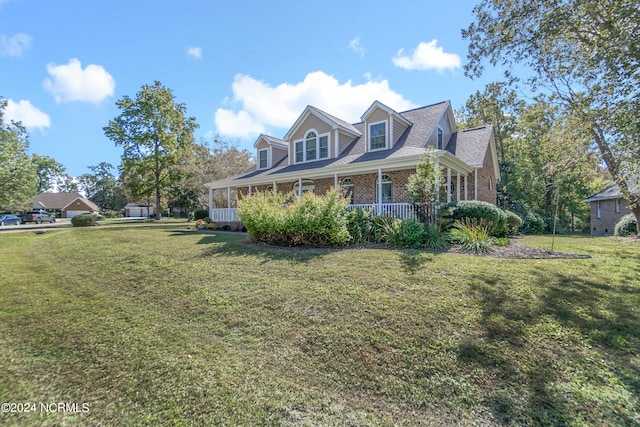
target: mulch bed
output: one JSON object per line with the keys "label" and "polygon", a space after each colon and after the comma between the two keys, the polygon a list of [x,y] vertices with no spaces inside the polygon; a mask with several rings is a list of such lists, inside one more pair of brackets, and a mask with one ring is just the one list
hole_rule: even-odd
{"label": "mulch bed", "polygon": [[490,251],[483,253],[477,253],[465,251],[457,246],[452,247],[448,252],[479,256],[496,258],[519,259],[582,259],[591,258],[590,255],[562,252],[520,245],[514,240],[507,246],[493,246]]}

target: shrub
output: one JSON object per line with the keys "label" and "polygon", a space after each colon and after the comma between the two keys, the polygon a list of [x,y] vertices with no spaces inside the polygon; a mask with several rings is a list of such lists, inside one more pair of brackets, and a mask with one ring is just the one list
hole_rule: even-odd
{"label": "shrub", "polygon": [[203,219],[209,216],[209,214],[207,210],[196,210],[194,213],[194,220]]}
{"label": "shrub", "polygon": [[71,218],[71,222],[72,226],[77,227],[81,227],[92,226],[96,225],[95,217],[93,215],[89,214],[80,214],[82,215],[73,216],[75,217]]}
{"label": "shrub", "polygon": [[546,225],[544,219],[540,216],[534,213],[530,212],[524,217],[523,224],[521,230],[524,234],[542,234],[544,231]]}
{"label": "shrub", "polygon": [[456,221],[462,221],[466,219],[481,221],[487,229],[490,235],[502,237],[507,234],[507,214],[501,209],[490,203],[479,201],[458,201],[446,205],[440,210],[439,219],[441,227],[445,230],[452,229],[455,225]]}
{"label": "shrub", "polygon": [[312,246],[339,246],[347,244],[350,239],[348,228],[348,215],[346,210],[347,202],[337,189],[332,189],[323,196],[318,196],[312,193],[304,193],[300,199],[292,193],[287,194],[257,193],[242,199],[238,204],[238,217],[244,224],[250,235],[257,241],[263,243],[287,246],[307,245]]}
{"label": "shrub", "polygon": [[424,247],[431,250],[437,250],[445,248],[449,246],[448,234],[440,230],[437,225],[433,224],[427,224],[424,228]]}
{"label": "shrub", "polygon": [[424,245],[424,227],[422,223],[414,219],[401,220],[396,218],[388,222],[384,227],[384,233],[387,244],[398,247],[419,248]]}
{"label": "shrub", "polygon": [[101,212],[101,215],[105,218],[116,218],[118,215],[118,211],[112,210],[109,210]]}
{"label": "shrub", "polygon": [[453,227],[450,232],[451,237],[453,241],[459,243],[465,251],[472,251],[477,253],[481,252],[485,252],[489,250],[494,241],[490,234],[491,223],[483,219],[470,218],[466,218],[462,220],[456,220]]}
{"label": "shrub", "polygon": [[637,234],[638,230],[637,221],[632,213],[623,216],[615,226],[614,231],[614,236],[624,237]]}
{"label": "shrub", "polygon": [[363,209],[359,208],[350,211],[347,215],[347,227],[350,237],[350,244],[357,245],[373,241],[372,238],[372,219],[370,214]]}
{"label": "shrub", "polygon": [[506,216],[507,231],[508,235],[514,235],[518,233],[519,228],[523,225],[523,221],[516,213],[509,211],[504,211]]}

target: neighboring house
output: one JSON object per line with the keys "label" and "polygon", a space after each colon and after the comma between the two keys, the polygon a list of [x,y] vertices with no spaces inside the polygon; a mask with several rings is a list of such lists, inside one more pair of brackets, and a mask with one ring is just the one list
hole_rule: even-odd
{"label": "neighboring house", "polygon": [[[448,190],[442,191],[442,203],[457,200],[480,200],[496,204],[496,182],[499,176],[497,156],[493,130],[490,126],[458,131],[450,101],[443,102],[399,113],[376,100],[363,115],[360,123],[350,124],[313,106],[307,107],[282,139],[260,134],[255,143],[257,163],[253,168],[240,175],[206,184],[209,189],[210,216],[213,220],[236,221],[233,198],[259,191],[295,192],[299,195],[308,190],[322,195],[331,187],[342,187],[351,200],[352,207],[362,207],[378,213],[407,217],[411,211],[406,186],[408,179],[427,150],[432,150],[441,173],[438,185]],[[217,207],[213,206],[213,191],[226,192],[226,205]]]}
{"label": "neighboring house", "polygon": [[154,206],[149,204],[133,203],[128,203],[125,207],[125,217],[143,217],[148,218],[149,216],[154,214]]}
{"label": "neighboring house", "polygon": [[[621,196],[619,185],[613,185],[589,197],[584,201],[590,203],[590,234],[594,236],[613,235],[615,226],[621,218],[631,212],[628,202]],[[640,187],[637,183],[631,190],[633,194],[640,194]]]}
{"label": "neighboring house", "polygon": [[93,214],[97,214],[100,210],[96,204],[89,200],[79,193],[58,192],[60,193],[41,193],[31,199],[33,209],[43,209],[62,218],[71,218],[78,215],[88,213]]}

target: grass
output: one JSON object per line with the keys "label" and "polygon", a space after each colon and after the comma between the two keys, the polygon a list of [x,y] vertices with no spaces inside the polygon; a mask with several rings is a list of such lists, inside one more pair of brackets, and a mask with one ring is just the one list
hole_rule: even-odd
{"label": "grass", "polygon": [[[88,404],[87,412],[0,413],[0,424],[21,426],[96,425],[634,425],[640,424],[640,245],[609,238],[555,237],[555,250],[591,254],[591,259],[509,260],[407,250],[367,249],[296,249],[261,247],[247,243],[243,234],[221,233],[209,234],[159,227],[49,230],[45,233],[0,233],[0,402],[58,402]],[[549,249],[550,237],[528,237],[522,243]]]}

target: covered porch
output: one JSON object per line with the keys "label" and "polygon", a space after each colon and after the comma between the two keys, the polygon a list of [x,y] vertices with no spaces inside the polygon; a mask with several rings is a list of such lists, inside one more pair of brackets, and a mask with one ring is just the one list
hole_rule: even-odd
{"label": "covered porch", "polygon": [[[242,195],[249,195],[259,191],[295,192],[300,198],[303,192],[309,191],[322,195],[331,187],[342,188],[352,201],[347,209],[362,209],[375,215],[391,216],[403,219],[411,218],[416,216],[414,204],[409,202],[406,187],[407,178],[415,172],[415,167],[423,155],[417,155],[410,158],[405,157],[396,161],[385,160],[379,164],[357,165],[352,164],[345,167],[300,170],[296,172],[278,173],[276,171],[269,174],[218,181],[207,184],[209,191],[209,215],[212,221],[227,222],[238,221],[236,209],[238,198]],[[474,200],[478,198],[477,177],[478,171],[447,152],[441,151],[435,155],[435,166],[440,172],[434,185],[439,204],[462,200]],[[214,200],[214,191],[226,195],[226,200],[218,197],[218,204]]]}

